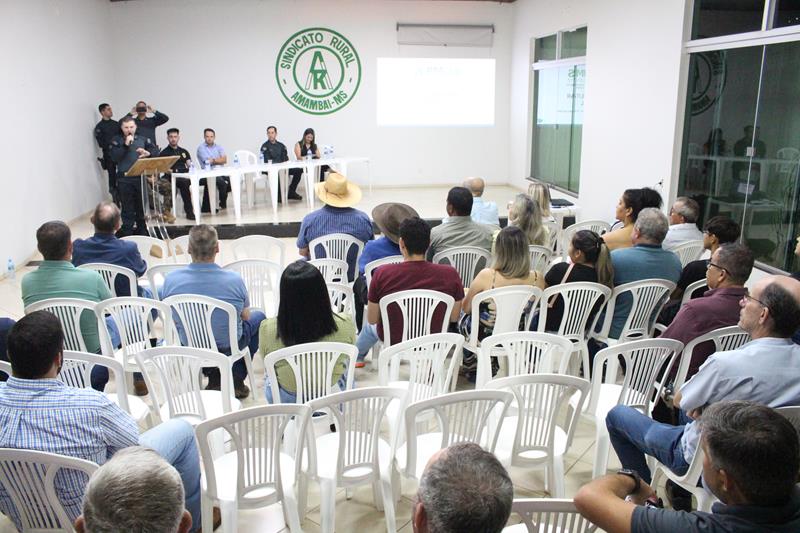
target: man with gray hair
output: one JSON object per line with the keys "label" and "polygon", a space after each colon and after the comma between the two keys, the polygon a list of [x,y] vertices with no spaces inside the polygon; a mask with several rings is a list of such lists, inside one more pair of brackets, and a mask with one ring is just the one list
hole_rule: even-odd
{"label": "man with gray hair", "polygon": [[[680,261],[674,253],[663,249],[662,244],[668,230],[667,217],[657,208],[645,208],[640,211],[632,231],[632,247],[613,250],[611,256],[614,272],[614,286],[647,279],[663,279],[676,283],[680,277],[682,269]],[[623,294],[617,300],[610,330],[610,337],[618,339],[632,306],[631,294]]]}
{"label": "man with gray hair", "polygon": [[483,179],[479,177],[470,177],[465,180],[463,184],[471,193],[473,197],[473,202],[470,216],[472,220],[478,223],[499,226],[498,208],[495,202],[485,201],[482,197],[485,187],[485,183]]}
{"label": "man with gray hair", "polygon": [[[251,356],[257,352],[259,325],[266,318],[262,311],[251,311],[248,291],[242,278],[238,273],[223,269],[215,263],[215,257],[220,252],[216,229],[212,225],[200,224],[191,228],[188,249],[193,262],[186,267],[172,272],[167,275],[161,290],[161,298],[182,294],[202,295],[224,301],[234,306],[238,314],[237,327],[238,349],[249,347]],[[218,350],[228,356],[232,353],[229,345],[228,318],[217,311],[212,317],[211,323]],[[240,359],[234,363],[232,367],[236,399],[243,399],[249,395],[249,389],[243,382],[248,373],[244,360]],[[209,379],[207,390],[220,390],[221,386],[219,369],[203,370]],[[183,341],[186,335],[182,330],[182,325],[178,321],[177,328]]]}
{"label": "man with gray hair", "polygon": [[513,484],[506,470],[495,456],[474,443],[466,442],[452,445],[435,453],[429,460],[420,480],[417,500],[412,511],[412,525],[414,533],[457,533],[467,531],[490,533],[503,531],[510,514],[513,497]]}
{"label": "man with gray hair", "polygon": [[184,490],[180,475],[174,468],[151,449],[139,446],[133,446],[119,451],[93,474],[85,488],[83,503],[83,514],[76,519],[74,526],[78,533],[150,532],[155,533],[186,533],[192,530],[192,517],[184,507]]}
{"label": "man with gray hair", "polygon": [[664,248],[669,249],[689,241],[699,241],[703,240],[703,234],[697,226],[700,210],[698,203],[694,200],[688,197],[678,197],[673,204],[670,210],[669,219],[670,224],[668,233],[662,244]]}

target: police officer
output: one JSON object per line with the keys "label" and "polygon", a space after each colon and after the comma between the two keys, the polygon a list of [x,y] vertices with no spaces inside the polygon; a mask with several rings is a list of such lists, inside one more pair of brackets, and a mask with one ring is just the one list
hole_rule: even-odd
{"label": "police officer", "polygon": [[118,233],[119,237],[135,234],[148,235],[144,213],[141,176],[125,176],[126,172],[131,168],[138,159],[155,155],[158,149],[151,139],[136,134],[136,124],[133,117],[126,116],[119,122],[122,132],[114,137],[111,143],[110,156],[117,166],[117,185],[122,205],[122,226]]}
{"label": "police officer", "polygon": [[[287,150],[285,145],[277,140],[277,129],[274,125],[267,128],[267,141],[263,143],[260,149],[264,162],[282,163],[289,160]],[[302,199],[296,192],[296,189],[300,180],[299,174],[296,178],[292,175],[292,181],[289,186],[288,197],[295,199],[295,197]],[[278,186],[278,202],[281,203],[280,183]]]}
{"label": "police officer", "polygon": [[[134,118],[139,136],[151,139],[151,140],[156,145],[156,128],[169,120],[168,116],[154,109],[143,101],[139,101],[127,116],[130,116]],[[154,115],[148,118],[148,114]]]}
{"label": "police officer", "polygon": [[114,136],[118,135],[120,131],[119,124],[116,120],[112,120],[113,112],[111,106],[107,103],[102,103],[97,107],[102,118],[96,125],[94,131],[95,140],[102,151],[102,158],[98,158],[103,169],[107,171],[108,175],[109,191],[115,203],[119,203],[118,195],[116,187],[116,166],[110,156],[110,146]]}
{"label": "police officer", "polygon": [[[178,128],[169,128],[167,132],[168,146],[161,151],[159,157],[178,156],[179,158],[172,166],[169,172],[184,173],[188,172],[188,166],[191,159],[190,153],[185,149],[178,145],[180,138],[180,132]],[[180,177],[176,179],[176,185],[181,196],[183,202],[186,218],[194,220],[195,216],[191,202],[190,187],[190,179]],[[162,179],[169,179],[169,173],[165,173]],[[171,197],[169,206],[171,206]]]}

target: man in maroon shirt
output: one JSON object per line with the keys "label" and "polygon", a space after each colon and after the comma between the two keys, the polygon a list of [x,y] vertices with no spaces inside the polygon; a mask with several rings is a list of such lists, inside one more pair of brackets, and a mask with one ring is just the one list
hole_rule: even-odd
{"label": "man in maroon shirt", "polygon": [[[405,261],[401,263],[381,266],[373,272],[368,292],[367,323],[362,329],[356,342],[358,353],[357,367],[363,367],[365,357],[373,345],[384,338],[384,333],[379,304],[381,298],[397,292],[415,289],[424,289],[438,291],[452,296],[455,302],[449,317],[450,322],[457,321],[464,296],[463,284],[457,271],[450,265],[434,264],[426,261],[425,255],[430,243],[430,226],[423,220],[417,217],[411,217],[403,221],[400,227],[398,244]],[[391,338],[392,344],[400,343],[403,327],[401,310],[393,304],[388,311],[391,324]],[[441,305],[432,318],[431,333],[439,333],[445,307]]]}

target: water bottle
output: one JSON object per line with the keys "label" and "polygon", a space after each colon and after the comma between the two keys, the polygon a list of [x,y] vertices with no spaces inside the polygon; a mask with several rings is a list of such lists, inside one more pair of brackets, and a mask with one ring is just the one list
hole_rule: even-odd
{"label": "water bottle", "polygon": [[210,170],[212,168],[211,165],[211,161],[210,159],[206,159],[205,164],[206,166],[204,167],[208,170]]}
{"label": "water bottle", "polygon": [[7,262],[7,276],[6,276],[8,280],[14,280],[15,278],[15,265],[13,260],[10,256]]}
{"label": "water bottle", "polygon": [[263,152],[259,152],[259,164],[264,164],[264,154]]}
{"label": "water bottle", "polygon": [[234,154],[234,166],[238,167],[239,165],[239,161],[238,154]]}
{"label": "water bottle", "polygon": [[190,160],[189,165],[189,171],[190,173],[194,173],[196,172],[196,168],[193,160]]}
{"label": "water bottle", "polygon": [[329,147],[329,156],[330,158],[334,158],[334,147],[335,146],[331,145]]}
{"label": "water bottle", "polygon": [[311,149],[309,148],[307,152],[306,158],[309,162],[313,157],[313,154]]}

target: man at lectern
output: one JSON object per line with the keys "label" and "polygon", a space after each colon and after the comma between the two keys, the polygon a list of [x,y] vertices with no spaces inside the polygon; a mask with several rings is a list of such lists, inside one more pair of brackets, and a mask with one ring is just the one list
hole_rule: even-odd
{"label": "man at lectern", "polygon": [[137,127],[133,117],[127,116],[120,121],[121,133],[112,140],[110,153],[112,160],[117,164],[117,185],[122,205],[122,226],[118,233],[118,237],[126,236],[134,234],[147,235],[142,194],[142,185],[140,176],[133,176],[129,177],[125,175],[138,159],[158,154],[157,147],[152,139],[135,134]]}

